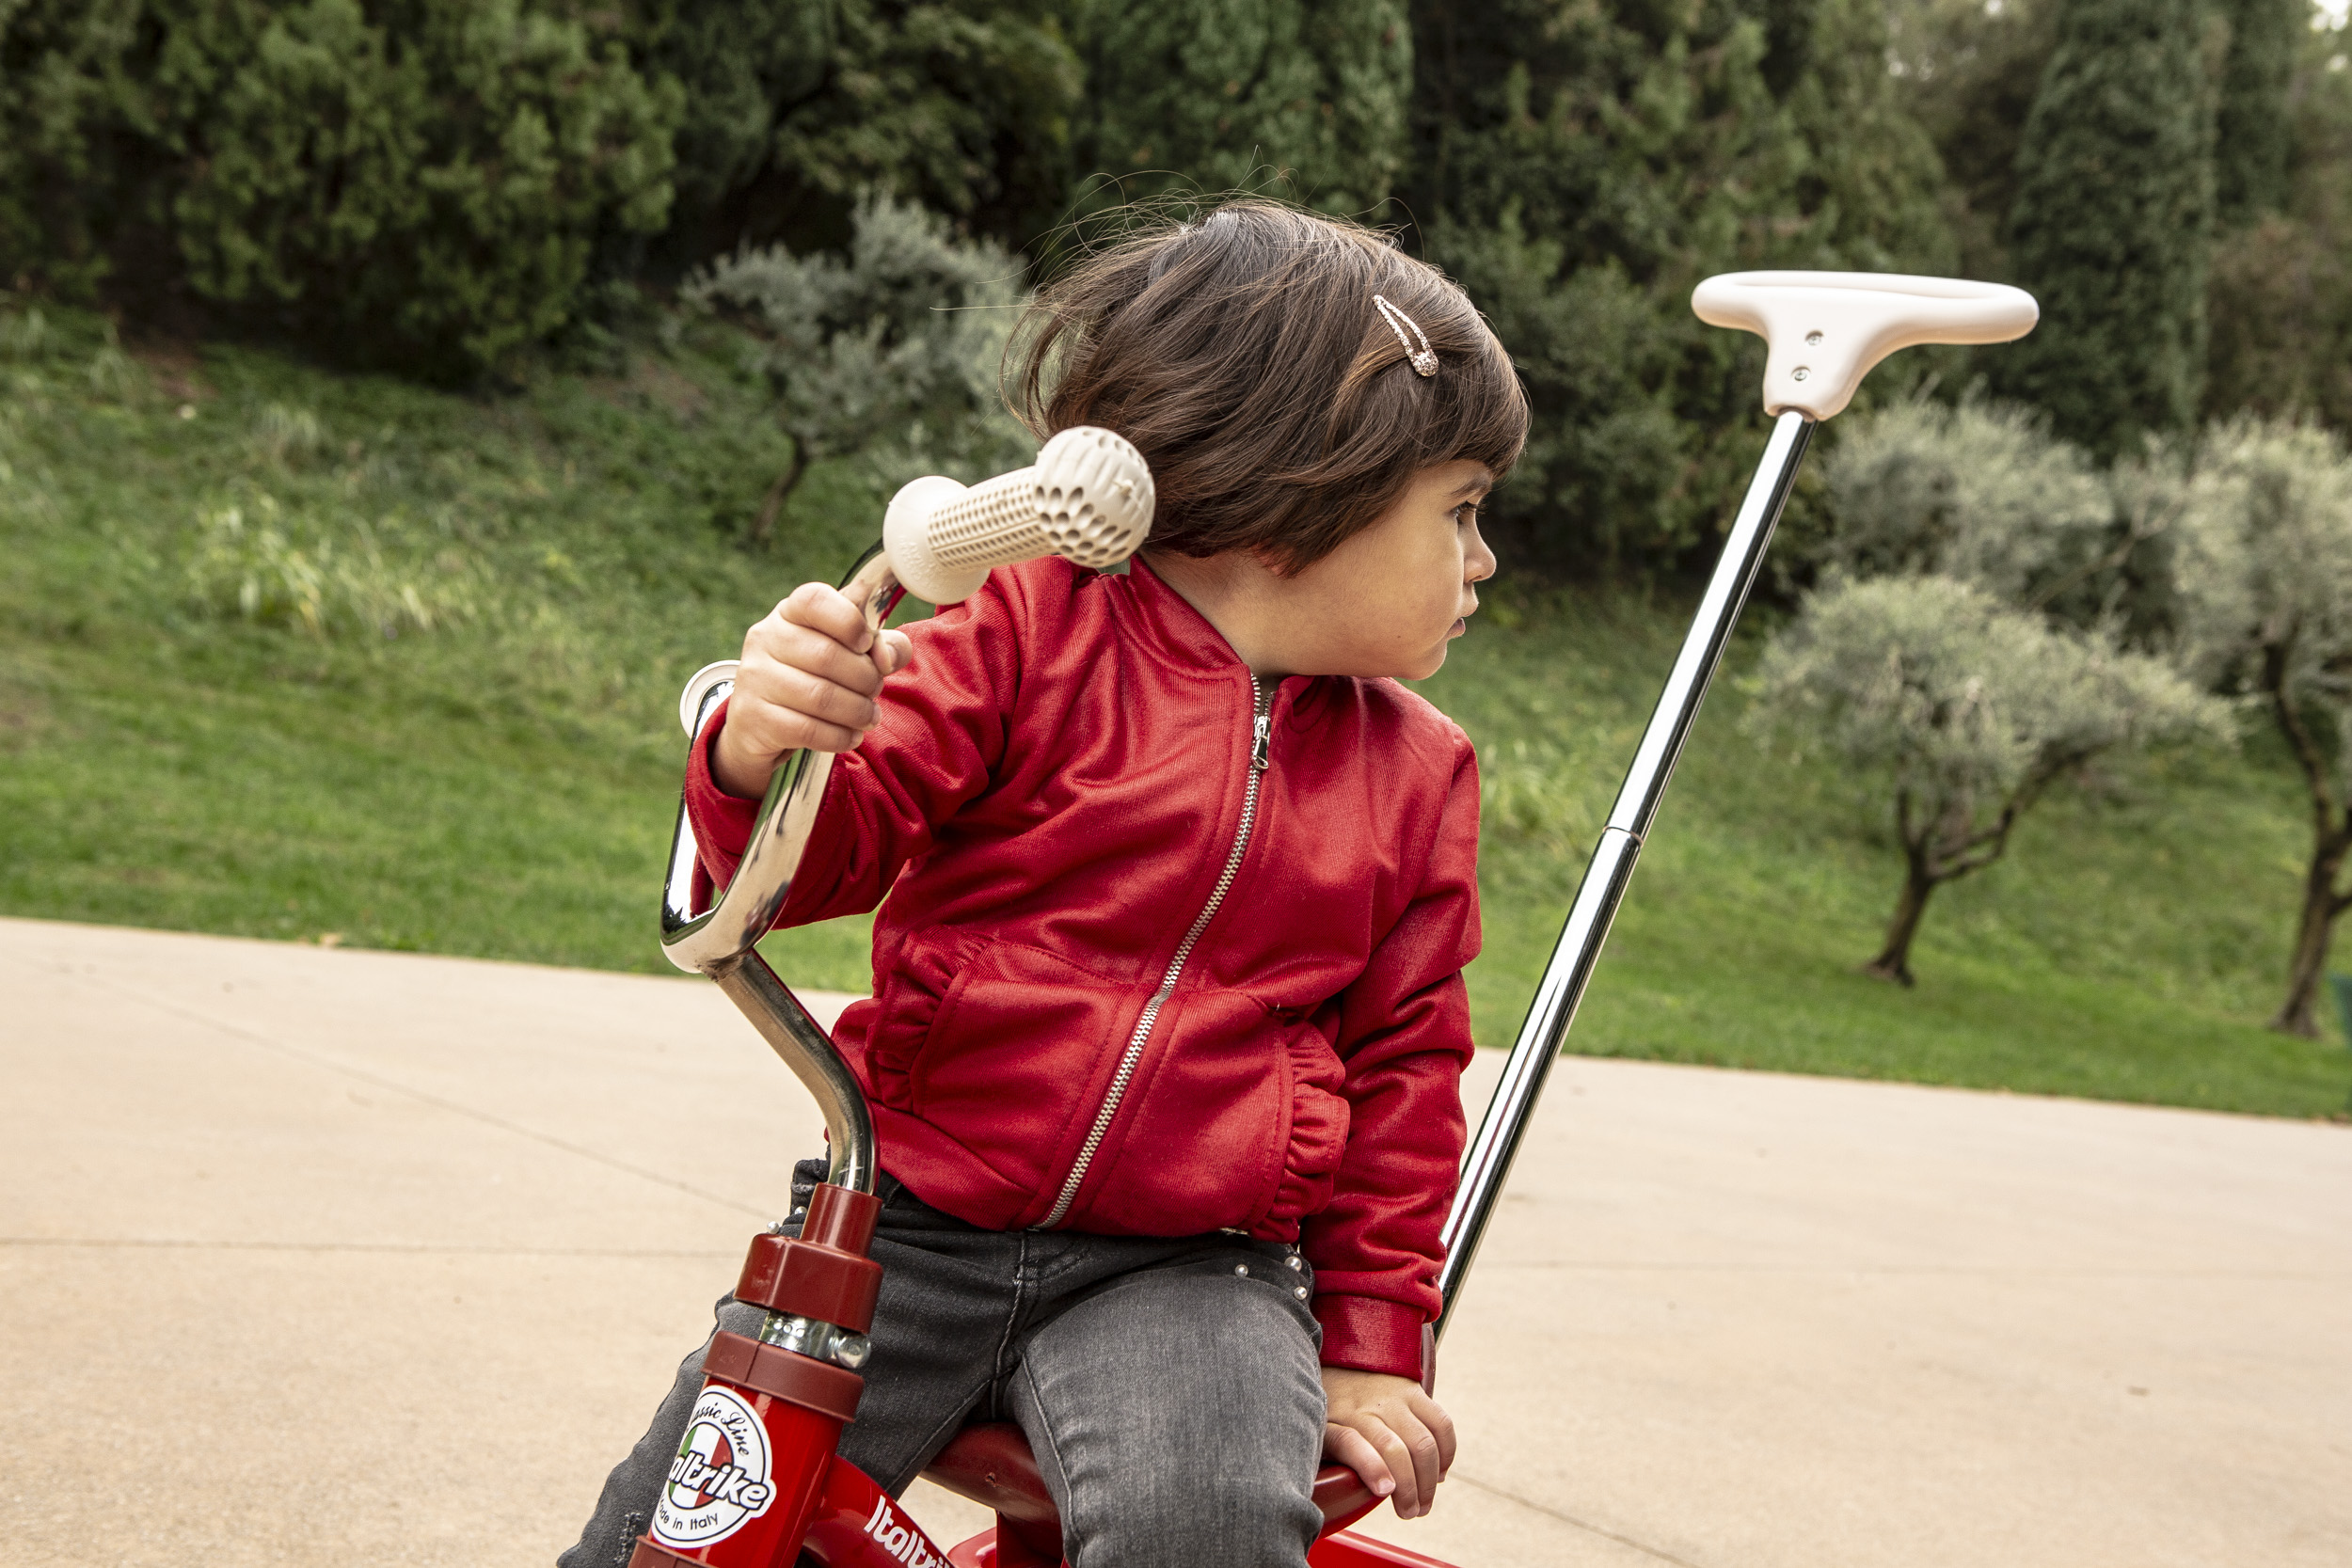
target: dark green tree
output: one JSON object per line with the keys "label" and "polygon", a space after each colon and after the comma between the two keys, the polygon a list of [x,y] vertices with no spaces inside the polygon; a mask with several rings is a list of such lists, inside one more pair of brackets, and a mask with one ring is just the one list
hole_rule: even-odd
{"label": "dark green tree", "polygon": [[2042,302],[2042,325],[2030,338],[1987,359],[1995,390],[2047,410],[2057,434],[2106,458],[2135,448],[2145,434],[2187,431],[2197,416],[2206,345],[2205,291],[2213,227],[2213,101],[2203,59],[2205,12],[2197,0],[2058,0],[2057,44],[2043,73],[2018,152],[2009,231],[2011,275]]}
{"label": "dark green tree", "polygon": [[1502,0],[1477,8],[1428,3],[1415,7],[1414,164],[1405,195],[1426,253],[1463,280],[1520,364],[1536,411],[1527,458],[1499,499],[1504,544],[1516,560],[1565,567],[1672,565],[1727,515],[1762,437],[1756,402],[1759,355],[1746,341],[1702,327],[1689,313],[1689,289],[1711,272],[1772,265],[1941,271],[1951,265],[1933,148],[1895,97],[1883,14],[1874,0],[1689,8],[1559,0]]}
{"label": "dark green tree", "polygon": [[1183,5],[1135,4],[1128,0],[1068,0],[1071,25],[1085,62],[1088,88],[1076,136],[1077,175],[1086,182],[1085,207],[1171,191],[1269,190],[1326,212],[1371,215],[1387,197],[1403,166],[1412,46],[1405,0],[1203,0]]}
{"label": "dark green tree", "polygon": [[2230,25],[2229,47],[2219,98],[2215,156],[2217,216],[2231,227],[2281,209],[2287,201],[2289,165],[2294,141],[2290,92],[2302,38],[2310,32],[2310,0],[2228,0],[2225,10]]}
{"label": "dark green tree", "polygon": [[138,205],[128,187],[136,167],[128,168],[104,129],[122,87],[121,67],[135,44],[141,0],[0,0],[0,280],[21,289],[39,282],[75,299],[89,297],[109,269],[107,247],[124,211]]}
{"label": "dark green tree", "polygon": [[923,203],[981,233],[1018,243],[1053,222],[1071,177],[1071,121],[1081,102],[1081,72],[1055,0],[644,0],[624,33],[648,73],[675,76],[687,90],[678,140],[680,206],[675,223],[652,250],[657,272],[674,273],[739,245],[785,241],[795,248],[847,245],[860,193],[871,190]]}
{"label": "dark green tree", "polygon": [[1901,99],[1930,135],[1945,167],[1945,207],[1959,246],[1958,265],[1963,276],[1993,279],[2009,276],[2004,230],[2014,189],[2013,170],[2021,136],[2056,40],[2057,0],[2013,0],[1991,8],[1981,0],[1894,0],[1889,8],[1891,31],[1890,69],[1899,83]]}
{"label": "dark green tree", "polygon": [[774,156],[778,118],[818,98],[835,67],[840,39],[835,7],[814,0],[649,0],[632,16],[622,36],[646,74],[672,76],[683,88],[683,106],[674,146],[677,156],[672,222],[655,245],[682,252],[685,263],[739,242],[731,228],[746,215],[729,201],[767,173]]}
{"label": "dark green tree", "polygon": [[628,0],[593,8],[573,0],[0,0],[0,278],[111,299],[139,313],[177,312],[183,326],[250,325],[312,341],[338,356],[462,377],[574,320],[614,280],[671,281],[739,245],[787,240],[795,250],[845,248],[862,192],[917,201],[979,234],[1022,241],[1053,224],[1071,186],[1070,121],[1081,77],[1054,0]]}
{"label": "dark green tree", "polygon": [[666,218],[677,88],[642,78],[618,42],[600,40],[555,0],[24,0],[0,9],[0,270],[87,289],[110,273],[116,297],[144,309],[200,301],[212,317],[294,332],[341,356],[440,373],[470,374],[563,323],[573,310],[599,231],[659,229]]}
{"label": "dark green tree", "polygon": [[2208,299],[2212,321],[2205,408],[2215,420],[2241,410],[2317,418],[2341,432],[2352,433],[2352,32],[2340,27],[2305,31],[2298,44],[2299,62],[2287,94],[2294,131],[2285,210],[2255,217],[2225,235],[2217,251]]}

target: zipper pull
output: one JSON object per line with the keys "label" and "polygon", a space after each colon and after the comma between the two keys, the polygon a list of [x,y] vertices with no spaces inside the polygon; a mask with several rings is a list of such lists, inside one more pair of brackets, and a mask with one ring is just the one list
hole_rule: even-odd
{"label": "zipper pull", "polygon": [[1254,715],[1253,746],[1251,756],[1251,768],[1254,772],[1263,772],[1270,765],[1271,705],[1262,688],[1258,691],[1259,702]]}

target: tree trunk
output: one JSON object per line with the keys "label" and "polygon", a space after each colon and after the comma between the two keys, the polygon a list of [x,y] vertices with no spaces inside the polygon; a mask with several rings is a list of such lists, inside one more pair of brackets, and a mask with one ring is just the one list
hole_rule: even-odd
{"label": "tree trunk", "polygon": [[2325,974],[2333,921],[2345,906],[2346,896],[2336,893],[2336,879],[2352,847],[2352,833],[2340,832],[2324,835],[2314,847],[2291,965],[2286,1000],[2269,1026],[2280,1031],[2313,1038],[2321,1034],[2316,1016],[2316,1002]]}
{"label": "tree trunk", "polygon": [[1915,981],[1908,967],[1908,954],[1936,883],[1915,858],[1910,867],[1881,952],[1863,967],[1863,973],[1910,988]]}
{"label": "tree trunk", "polygon": [[765,545],[785,502],[806,470],[803,444],[796,441],[791,461],[766,494],[749,533],[749,542],[755,546]]}

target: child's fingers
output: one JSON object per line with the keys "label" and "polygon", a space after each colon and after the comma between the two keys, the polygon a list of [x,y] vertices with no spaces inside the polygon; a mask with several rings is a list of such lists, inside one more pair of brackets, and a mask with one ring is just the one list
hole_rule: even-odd
{"label": "child's fingers", "polygon": [[[1408,1414],[1397,1409],[1394,1423],[1370,1412],[1358,1412],[1341,1431],[1351,1431],[1376,1454],[1389,1481],[1386,1494],[1380,1484],[1372,1485],[1375,1496],[1387,1494],[1398,1517],[1410,1519],[1427,1513],[1439,1479],[1435,1440]],[[1337,1443],[1327,1434],[1327,1451],[1333,1451]]]}
{"label": "child's fingers", "polygon": [[879,693],[886,673],[877,666],[876,653],[856,653],[821,632],[772,617],[755,626],[747,636],[736,680],[737,689],[768,696],[771,684],[783,682],[782,671],[791,670],[868,698]]}
{"label": "child's fingers", "polygon": [[834,752],[853,750],[863,741],[862,732],[779,708],[748,705],[739,709],[732,705],[709,756],[714,779],[722,789],[739,798],[759,799],[766,790],[776,765],[785,753],[800,749]]}
{"label": "child's fingers", "polygon": [[1397,1497],[1391,1499],[1399,1517],[1417,1517],[1427,1513],[1433,1504],[1436,1490],[1443,1476],[1437,1439],[1409,1409],[1391,1407],[1381,1412],[1388,1438],[1375,1440],[1400,1481]]}
{"label": "child's fingers", "polygon": [[711,756],[722,787],[740,796],[759,795],[780,756],[798,748],[834,752],[855,749],[880,715],[876,700],[886,677],[913,664],[913,641],[901,631],[871,635],[861,613],[834,590],[814,582],[798,589],[747,633],[724,726]]}
{"label": "child's fingers", "polygon": [[[771,715],[774,709],[810,721],[862,732],[875,722],[880,713],[873,697],[816,673],[787,664],[769,663],[738,674],[738,700],[743,706]],[[875,671],[861,661],[865,677],[879,680]],[[737,710],[731,702],[730,714]]]}
{"label": "child's fingers", "polygon": [[799,749],[831,752],[852,750],[862,742],[864,726],[739,694],[729,705],[726,721],[711,756],[722,787],[740,796],[757,796],[765,790],[769,776],[784,754]]}
{"label": "child's fingers", "polygon": [[1326,1457],[1355,1471],[1375,1497],[1388,1497],[1396,1490],[1396,1481],[1386,1461],[1364,1434],[1352,1427],[1334,1423],[1327,1425],[1325,1450]]}
{"label": "child's fingers", "polygon": [[1406,1403],[1412,1414],[1422,1421],[1437,1444],[1439,1475],[1449,1472],[1456,1451],[1456,1433],[1451,1417],[1431,1398],[1424,1393],[1416,1391],[1407,1396]]}
{"label": "child's fingers", "polygon": [[866,624],[864,614],[840,592],[818,581],[801,585],[775,608],[776,618],[822,633],[854,653],[864,654],[870,646],[874,636]]}

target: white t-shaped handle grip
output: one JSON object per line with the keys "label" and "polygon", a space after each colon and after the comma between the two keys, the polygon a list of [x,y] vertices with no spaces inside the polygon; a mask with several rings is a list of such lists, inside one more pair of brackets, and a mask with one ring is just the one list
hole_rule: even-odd
{"label": "white t-shaped handle grip", "polygon": [[896,493],[886,512],[882,538],[894,573],[909,593],[935,604],[956,604],[979,589],[992,567],[1055,554],[1097,569],[1122,562],[1144,541],[1155,510],[1155,493],[1148,466],[1134,445],[1108,430],[1081,426],[1058,432],[1040,451],[1036,465],[968,487],[940,475],[915,480]]}
{"label": "white t-shaped handle grip", "polygon": [[2014,341],[2034,328],[2039,308],[2030,294],[2007,285],[1904,275],[1791,271],[1724,274],[1706,279],[1693,291],[1692,309],[1709,325],[1749,330],[1765,338],[1770,347],[1763,391],[1764,409],[1773,417],[1792,409],[1822,421],[1844,410],[1866,374],[1893,351],[1921,343],[1975,344]]}

